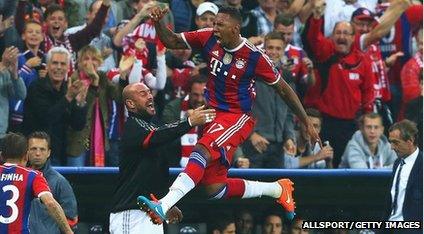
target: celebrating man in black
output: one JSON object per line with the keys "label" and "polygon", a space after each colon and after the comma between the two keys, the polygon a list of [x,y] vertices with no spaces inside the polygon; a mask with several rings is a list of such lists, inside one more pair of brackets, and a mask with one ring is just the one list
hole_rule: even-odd
{"label": "celebrating man in black", "polygon": [[[187,119],[171,124],[167,124],[159,126],[153,122],[153,118],[156,113],[152,94],[149,88],[143,83],[134,83],[126,87],[123,91],[123,100],[129,112],[129,117],[126,122],[122,138],[120,152],[120,160],[118,186],[115,191],[114,195],[112,212],[110,216],[110,233],[119,233],[126,229],[130,233],[163,233],[163,229],[162,225],[156,225],[151,222],[149,216],[145,213],[139,210],[137,203],[137,196],[142,195],[147,196],[150,194],[164,195],[167,191],[168,185],[168,157],[158,152],[159,148],[164,144],[171,142],[189,131],[192,127],[201,125],[207,122],[211,122],[215,117],[215,110],[202,110],[203,106],[194,110],[189,114]],[[168,218],[170,222],[179,221],[182,216],[180,211],[175,207],[168,212]]]}

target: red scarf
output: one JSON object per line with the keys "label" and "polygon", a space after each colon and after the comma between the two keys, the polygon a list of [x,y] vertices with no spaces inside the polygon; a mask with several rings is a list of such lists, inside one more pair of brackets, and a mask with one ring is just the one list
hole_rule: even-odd
{"label": "red scarf", "polygon": [[367,49],[366,54],[371,58],[372,62],[372,70],[376,77],[375,90],[375,94],[376,98],[380,98],[385,102],[386,102],[390,101],[391,97],[391,93],[390,89],[388,76],[384,62],[381,53],[380,47],[375,44],[371,44]]}
{"label": "red scarf", "polygon": [[100,106],[98,97],[96,97],[93,110],[93,121],[91,131],[90,149],[90,153],[91,165],[95,166],[96,167],[104,167],[105,165],[105,139],[102,119],[102,115],[100,110]]}

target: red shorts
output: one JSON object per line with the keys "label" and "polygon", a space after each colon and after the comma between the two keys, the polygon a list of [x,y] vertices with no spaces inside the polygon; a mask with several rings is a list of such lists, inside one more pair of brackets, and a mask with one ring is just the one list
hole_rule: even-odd
{"label": "red shorts", "polygon": [[205,125],[202,136],[197,143],[201,144],[203,146],[208,150],[211,157],[211,161],[208,164],[205,170],[204,176],[201,181],[202,184],[222,183],[226,181],[228,169],[231,165],[233,155],[237,148],[251,133],[255,124],[255,120],[248,114],[224,112],[218,111],[216,113],[216,118],[209,124]]}

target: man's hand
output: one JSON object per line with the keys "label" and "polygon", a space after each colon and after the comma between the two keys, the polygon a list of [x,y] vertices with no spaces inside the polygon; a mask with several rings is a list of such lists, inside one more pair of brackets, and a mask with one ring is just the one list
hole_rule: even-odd
{"label": "man's hand", "polygon": [[332,147],[327,145],[327,146],[324,147],[315,155],[317,159],[317,161],[321,160],[332,159],[334,154],[333,148]]}
{"label": "man's hand", "polygon": [[3,20],[3,15],[0,15],[0,34],[2,34],[9,28],[13,25],[14,21],[14,17],[13,15]]}
{"label": "man's hand", "polygon": [[110,6],[111,2],[111,0],[103,0],[102,3],[102,4],[106,6]]}
{"label": "man's hand", "polygon": [[18,78],[17,73],[18,59],[19,51],[17,47],[12,46],[7,48],[6,48],[2,56],[2,62],[4,66],[8,69],[10,73],[12,73],[14,78],[16,79]]}
{"label": "man's hand", "polygon": [[72,79],[68,79],[67,84],[67,91],[65,95],[65,98],[70,102],[78,95],[83,85],[82,81],[78,79],[72,82]]}
{"label": "man's hand", "polygon": [[212,122],[215,119],[216,115],[215,110],[213,109],[205,109],[204,111],[205,106],[203,104],[203,106],[187,112],[189,121],[190,121],[192,127],[202,125],[206,123]]}
{"label": "man's hand", "polygon": [[260,45],[260,44],[264,43],[264,38],[261,36],[251,36],[253,37],[249,37],[248,40],[253,44],[256,46]]}
{"label": "man's hand", "polygon": [[40,70],[38,72],[39,78],[45,78],[47,75],[47,70],[45,69]]}
{"label": "man's hand", "polygon": [[398,58],[404,56],[404,53],[400,51],[399,51],[395,53],[390,55],[390,56],[386,58],[385,62],[386,66],[390,67],[393,66]]}
{"label": "man's hand", "polygon": [[313,69],[313,63],[308,57],[304,57],[302,60],[303,64],[305,65],[308,70],[308,72],[311,72]]}
{"label": "man's hand", "polygon": [[139,20],[142,20],[148,18],[150,16],[151,10],[154,7],[158,7],[159,5],[159,3],[155,1],[152,1],[148,3],[143,5],[142,9],[140,9],[139,13],[138,11],[135,17],[138,17]]}
{"label": "man's hand", "polygon": [[156,3],[156,5],[151,8],[149,16],[154,22],[158,22],[168,13],[169,9],[167,6],[162,4]]}
{"label": "man's hand", "polygon": [[80,106],[80,107],[85,105],[86,103],[86,98],[89,86],[87,85],[82,84],[78,93],[75,98],[76,101],[78,106]]}
{"label": "man's hand", "polygon": [[181,211],[178,207],[174,206],[166,213],[166,217],[169,223],[178,223],[182,221],[183,215]]}
{"label": "man's hand", "polygon": [[291,139],[287,139],[285,143],[284,144],[283,149],[286,154],[292,155],[296,155],[297,151],[296,145],[295,144],[293,140]]}
{"label": "man's hand", "polygon": [[16,47],[12,46],[5,49],[3,54],[2,57],[2,62],[5,66],[9,66],[11,64],[9,63],[14,63],[14,60],[17,59],[18,53],[19,55],[19,51]]}
{"label": "man's hand", "polygon": [[259,153],[264,153],[262,152],[266,151],[268,145],[270,144],[268,140],[259,134],[255,132],[250,136],[250,140],[253,146]]}
{"label": "man's hand", "polygon": [[119,70],[121,79],[126,80],[128,75],[130,72],[135,61],[135,57],[132,55],[128,56],[122,56],[119,65]]}
{"label": "man's hand", "polygon": [[316,19],[320,19],[324,14],[326,6],[326,1],[324,0],[313,0],[312,7],[313,7],[312,9],[313,17]]}
{"label": "man's hand", "polygon": [[322,143],[318,133],[316,131],[314,126],[313,125],[312,120],[311,122],[310,118],[307,118],[307,120],[306,129],[312,143],[318,142],[321,147],[322,147]]}
{"label": "man's hand", "polygon": [[248,158],[241,157],[237,159],[236,164],[237,168],[249,168],[250,166],[250,162]]}
{"label": "man's hand", "polygon": [[99,84],[99,80],[100,78],[93,63],[90,61],[86,62],[85,61],[82,65],[82,69],[92,80],[91,85],[95,87],[97,87]]}
{"label": "man's hand", "polygon": [[33,57],[27,60],[25,64],[28,67],[32,68],[36,67],[40,65],[42,61],[41,58],[38,57],[38,56],[34,56],[36,57]]}

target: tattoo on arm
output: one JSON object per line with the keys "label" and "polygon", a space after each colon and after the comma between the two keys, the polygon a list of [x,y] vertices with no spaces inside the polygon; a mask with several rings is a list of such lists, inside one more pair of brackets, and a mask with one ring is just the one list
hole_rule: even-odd
{"label": "tattoo on arm", "polygon": [[70,228],[63,210],[58,202],[50,195],[43,195],[49,197],[45,197],[42,200],[46,207],[50,216],[55,220],[59,227],[62,232],[67,233],[71,233],[71,229]]}
{"label": "tattoo on arm", "polygon": [[187,45],[186,44],[180,35],[172,31],[161,21],[155,23],[155,28],[158,35],[161,41],[165,46],[166,47],[170,49],[188,49]]}

